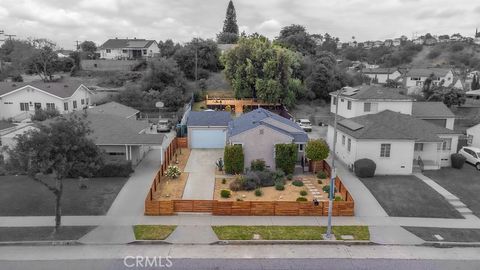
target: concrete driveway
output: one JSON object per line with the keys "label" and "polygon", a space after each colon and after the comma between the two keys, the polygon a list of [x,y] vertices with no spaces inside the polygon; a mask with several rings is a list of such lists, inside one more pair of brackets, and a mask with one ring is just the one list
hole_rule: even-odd
{"label": "concrete driveway", "polygon": [[185,170],[189,174],[183,195],[183,199],[209,200],[213,199],[213,194],[215,182],[215,169],[216,167],[215,162],[221,157],[223,157],[223,149],[192,149]]}

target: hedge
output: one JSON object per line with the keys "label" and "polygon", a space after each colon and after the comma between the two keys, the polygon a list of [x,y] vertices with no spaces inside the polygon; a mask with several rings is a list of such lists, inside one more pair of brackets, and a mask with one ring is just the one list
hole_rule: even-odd
{"label": "hedge", "polygon": [[374,177],[376,168],[376,163],[372,160],[368,159],[364,158],[366,159],[360,159],[354,162],[354,171],[355,175],[362,178],[373,177]]}
{"label": "hedge", "polygon": [[293,174],[295,167],[296,161],[297,163],[298,146],[295,144],[278,144],[276,145],[275,146],[275,161],[276,167],[277,169],[281,169],[285,174]]}
{"label": "hedge", "polygon": [[457,169],[461,169],[466,161],[466,159],[463,155],[456,153],[455,153],[451,155],[451,163],[452,167]]}
{"label": "hedge", "polygon": [[132,163],[129,161],[123,161],[119,162],[114,162],[106,163],[95,173],[95,177],[128,177],[134,171],[132,167]]}
{"label": "hedge", "polygon": [[241,145],[228,145],[230,146],[225,146],[224,151],[224,167],[226,173],[231,174],[238,174],[243,172],[244,168],[244,156],[243,149]]}

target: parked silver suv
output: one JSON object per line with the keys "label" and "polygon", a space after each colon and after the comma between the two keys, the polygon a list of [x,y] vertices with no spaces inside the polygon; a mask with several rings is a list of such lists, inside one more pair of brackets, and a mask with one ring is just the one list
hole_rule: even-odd
{"label": "parked silver suv", "polygon": [[476,170],[480,170],[480,150],[479,148],[471,147],[463,147],[459,150],[459,154],[463,155],[466,159],[467,162],[473,164],[478,169]]}

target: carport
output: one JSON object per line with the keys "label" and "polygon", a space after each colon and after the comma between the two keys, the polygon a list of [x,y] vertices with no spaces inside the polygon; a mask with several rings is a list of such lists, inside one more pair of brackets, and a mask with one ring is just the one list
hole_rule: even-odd
{"label": "carport", "polygon": [[228,124],[231,120],[231,116],[230,112],[222,111],[203,111],[201,112],[190,112],[187,122],[187,128],[189,148],[194,149],[213,149],[224,148],[226,141],[226,135]]}

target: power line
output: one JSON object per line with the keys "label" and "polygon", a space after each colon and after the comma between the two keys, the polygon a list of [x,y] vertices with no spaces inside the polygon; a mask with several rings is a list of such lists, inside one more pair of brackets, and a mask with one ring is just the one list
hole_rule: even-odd
{"label": "power line", "polygon": [[8,34],[4,34],[4,36],[8,37],[8,38],[11,42],[12,38],[12,37],[16,37],[16,35]]}

